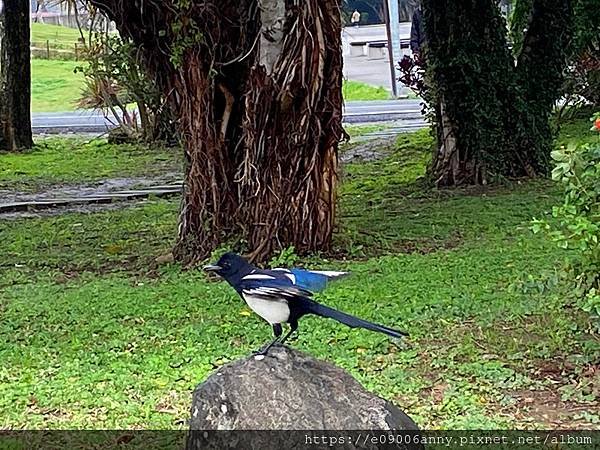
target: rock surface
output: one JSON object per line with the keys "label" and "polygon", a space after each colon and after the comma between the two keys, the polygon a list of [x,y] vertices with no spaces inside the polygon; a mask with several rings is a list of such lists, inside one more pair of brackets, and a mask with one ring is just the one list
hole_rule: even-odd
{"label": "rock surface", "polygon": [[[188,448],[212,448],[209,437],[220,434],[207,430],[418,430],[417,425],[395,405],[365,390],[348,372],[329,363],[315,359],[308,355],[289,348],[280,346],[273,348],[265,358],[251,356],[224,366],[211,376],[194,391],[190,425],[191,432],[188,441]],[[240,432],[224,436],[222,432],[220,437],[229,442],[228,448],[241,448]],[[300,432],[287,433],[286,448],[294,448],[292,436],[297,437],[299,447],[306,446],[305,434],[294,436]],[[193,430],[203,430],[207,432],[198,432]],[[255,448],[249,445],[242,447]]]}

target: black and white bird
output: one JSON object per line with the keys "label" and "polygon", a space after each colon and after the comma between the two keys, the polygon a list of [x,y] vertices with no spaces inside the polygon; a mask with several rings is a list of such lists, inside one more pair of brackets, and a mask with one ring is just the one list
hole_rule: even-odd
{"label": "black and white bird", "polygon": [[[302,269],[282,269],[262,270],[252,265],[239,255],[232,253],[225,253],[216,264],[205,266],[203,270],[217,273],[230,284],[254,312],[271,324],[276,338],[257,353],[266,355],[271,347],[277,343],[283,344],[298,327],[298,320],[307,313],[333,319],[352,328],[357,327],[379,332],[397,338],[408,335],[407,333],[361,319],[318,303],[310,298],[314,292],[322,291],[331,280],[345,276],[347,272],[306,270]],[[282,323],[289,323],[290,331],[282,337]]]}

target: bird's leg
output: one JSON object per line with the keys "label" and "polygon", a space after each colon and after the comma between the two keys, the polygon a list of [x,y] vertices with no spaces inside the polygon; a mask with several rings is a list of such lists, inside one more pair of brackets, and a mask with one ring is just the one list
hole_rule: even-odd
{"label": "bird's leg", "polygon": [[288,333],[280,340],[279,339],[279,344],[283,345],[285,342],[290,336],[293,333],[298,329],[298,325],[297,321],[293,322],[290,322],[290,329]]}
{"label": "bird's leg", "polygon": [[255,353],[255,355],[267,355],[268,352],[272,346],[278,343],[279,339],[279,337],[276,337],[275,339]]}
{"label": "bird's leg", "polygon": [[270,343],[265,346],[264,346],[256,352],[255,351],[255,355],[266,355],[271,347],[278,342],[282,334],[282,328],[281,324],[277,323],[278,324],[273,324],[273,330],[275,337]]}
{"label": "bird's leg", "polygon": [[272,325],[275,338],[278,339],[281,337],[282,333],[282,327],[280,323],[277,323]]}

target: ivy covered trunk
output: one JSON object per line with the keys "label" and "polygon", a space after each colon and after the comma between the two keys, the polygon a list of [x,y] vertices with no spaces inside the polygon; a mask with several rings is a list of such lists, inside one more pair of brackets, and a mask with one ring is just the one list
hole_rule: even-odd
{"label": "ivy covered trunk", "polygon": [[432,166],[432,174],[437,186],[452,186],[464,184],[486,184],[491,177],[510,177],[533,176],[546,172],[550,154],[551,136],[548,120],[557,97],[566,61],[565,50],[569,35],[568,23],[571,15],[569,0],[533,0],[532,12],[528,30],[522,44],[522,49],[516,63],[508,47],[506,25],[494,0],[424,0],[425,27],[428,38],[428,68],[433,90],[432,96],[444,114],[438,124],[443,130],[440,136],[452,136],[454,146],[449,146],[440,138]]}
{"label": "ivy covered trunk", "polygon": [[180,261],[193,262],[207,257],[220,243],[243,242],[253,260],[265,260],[276,251],[293,245],[300,252],[328,249],[333,228],[336,177],[337,143],[341,135],[341,26],[338,0],[278,0],[214,0],[202,2],[170,1],[168,7],[154,3],[116,0],[90,0],[115,21],[120,32],[139,46],[147,69],[168,99],[178,123],[187,161],[184,195],[175,255]]}
{"label": "ivy covered trunk", "polygon": [[30,19],[29,2],[21,0],[4,0],[4,5],[0,5],[0,150],[13,151],[30,148],[33,144],[32,139],[30,105],[31,91],[30,48]]}
{"label": "ivy covered trunk", "polygon": [[529,164],[529,172],[546,173],[551,160],[550,155],[553,138],[549,120],[557,99],[563,94],[561,89],[568,60],[569,45],[572,37],[573,13],[572,0],[533,0],[527,30],[518,56],[515,71],[517,90],[514,105],[515,114],[512,114],[516,149],[520,153],[530,155]]}
{"label": "ivy covered trunk", "polygon": [[240,218],[254,258],[262,260],[279,249],[293,245],[298,252],[329,250],[334,225],[337,176],[337,146],[343,132],[341,126],[342,94],[341,18],[339,0],[260,0],[261,32],[257,60],[250,74],[246,99],[247,108],[244,124],[245,147],[243,161],[238,175],[240,196],[246,202]]}

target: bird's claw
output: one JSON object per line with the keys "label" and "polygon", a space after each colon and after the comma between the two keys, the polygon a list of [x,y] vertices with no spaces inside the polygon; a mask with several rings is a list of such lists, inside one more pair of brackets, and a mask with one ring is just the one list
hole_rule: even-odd
{"label": "bird's claw", "polygon": [[262,347],[259,349],[253,352],[253,356],[268,356],[269,351],[274,347],[284,345],[277,342],[275,343],[271,343]]}

